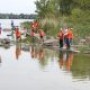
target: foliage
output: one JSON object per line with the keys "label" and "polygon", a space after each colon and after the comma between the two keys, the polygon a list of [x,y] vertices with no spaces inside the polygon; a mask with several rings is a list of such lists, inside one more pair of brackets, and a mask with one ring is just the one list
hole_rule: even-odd
{"label": "foliage", "polygon": [[73,27],[74,29],[73,31],[75,36],[77,36],[77,38],[81,37],[85,38],[84,37],[90,36],[90,0],[38,0],[38,2],[37,0],[35,4],[36,4],[37,11],[36,9],[38,15],[40,18],[41,26],[47,33],[52,35],[56,35],[60,27],[67,26]]}
{"label": "foliage", "polygon": [[28,29],[26,30],[30,29],[30,26],[31,22],[23,22],[22,24],[21,22],[21,27]]}

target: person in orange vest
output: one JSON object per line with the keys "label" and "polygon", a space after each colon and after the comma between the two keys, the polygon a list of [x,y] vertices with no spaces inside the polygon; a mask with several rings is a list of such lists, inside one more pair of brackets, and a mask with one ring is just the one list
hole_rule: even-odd
{"label": "person in orange vest", "polygon": [[61,28],[57,36],[59,40],[60,49],[61,48],[63,48],[63,29]]}
{"label": "person in orange vest", "polygon": [[42,43],[43,42],[44,44],[44,36],[46,35],[44,31],[41,29],[39,29],[39,35]]}
{"label": "person in orange vest", "polygon": [[71,45],[72,45],[72,41],[74,37],[73,32],[72,33],[73,28],[69,28],[69,40]]}
{"label": "person in orange vest", "polygon": [[18,42],[16,45],[16,49],[15,54],[16,54],[16,58],[18,61],[20,54],[21,56],[21,46]]}
{"label": "person in orange vest", "polygon": [[21,32],[20,32],[18,27],[16,27],[15,32],[16,36],[16,40],[20,40],[21,38]]}
{"label": "person in orange vest", "polygon": [[39,24],[37,20],[36,19],[33,23],[32,21],[31,28],[34,29],[35,32],[37,32],[39,27]]}
{"label": "person in orange vest", "polygon": [[42,63],[45,57],[45,52],[43,47],[41,47],[38,52],[38,58]]}

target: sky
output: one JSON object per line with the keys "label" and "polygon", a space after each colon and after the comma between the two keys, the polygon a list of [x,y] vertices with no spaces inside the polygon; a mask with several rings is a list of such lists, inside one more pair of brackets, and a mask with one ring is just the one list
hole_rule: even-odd
{"label": "sky", "polygon": [[0,0],[0,13],[13,13],[18,14],[22,13],[27,14],[31,14],[35,13],[36,7],[34,3],[36,0]]}

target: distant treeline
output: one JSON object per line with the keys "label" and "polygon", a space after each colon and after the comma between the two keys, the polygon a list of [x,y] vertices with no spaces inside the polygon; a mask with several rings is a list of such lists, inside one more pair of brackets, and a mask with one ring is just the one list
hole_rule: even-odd
{"label": "distant treeline", "polygon": [[36,19],[37,15],[35,14],[18,14],[20,15],[16,14],[6,14],[0,13],[0,19]]}

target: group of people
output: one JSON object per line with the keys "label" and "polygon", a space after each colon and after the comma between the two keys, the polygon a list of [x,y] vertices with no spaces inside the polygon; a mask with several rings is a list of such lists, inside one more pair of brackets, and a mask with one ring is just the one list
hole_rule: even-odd
{"label": "group of people", "polygon": [[[73,29],[74,28],[68,27],[63,27],[65,28],[60,28],[60,30],[58,34],[59,41],[60,47],[61,48],[68,48],[69,49],[71,47],[73,38],[74,36],[73,35],[73,31],[72,33]],[[40,39],[41,37],[42,42],[44,42],[44,36],[46,35],[44,31],[41,29],[40,28],[38,21],[37,20],[35,21],[31,24],[32,31],[31,34],[31,36],[35,36],[35,33],[39,33]]]}
{"label": "group of people", "polygon": [[[72,33],[73,29],[72,31],[73,28],[69,27],[64,27],[59,29],[61,30],[59,31],[57,36],[58,36],[60,47],[60,48],[64,48],[65,47],[70,48],[70,47],[72,43],[73,35],[73,31]],[[30,31],[30,36],[33,38],[35,38],[38,33],[38,37],[39,36],[41,42],[44,42],[44,36],[46,36],[46,34],[43,29],[40,28],[40,25],[38,21],[36,20],[32,22],[30,26],[31,30]],[[11,21],[11,27],[12,31],[14,31],[14,32],[16,36],[16,40],[20,40],[21,38],[22,33],[20,31],[18,26],[15,26],[13,21]],[[0,34],[1,32],[1,23],[0,25]],[[14,29],[14,30],[13,30],[13,29]]]}
{"label": "group of people", "polygon": [[44,36],[46,35],[43,29],[41,29],[38,21],[36,19],[33,23],[32,21],[31,27],[31,31],[30,35],[33,39],[37,33],[38,34],[40,38],[41,42],[44,42]]}
{"label": "group of people", "polygon": [[73,38],[73,34],[72,29],[74,28],[67,27],[65,28],[61,28],[58,34],[59,42],[60,48],[65,48],[69,49],[71,47]]}

